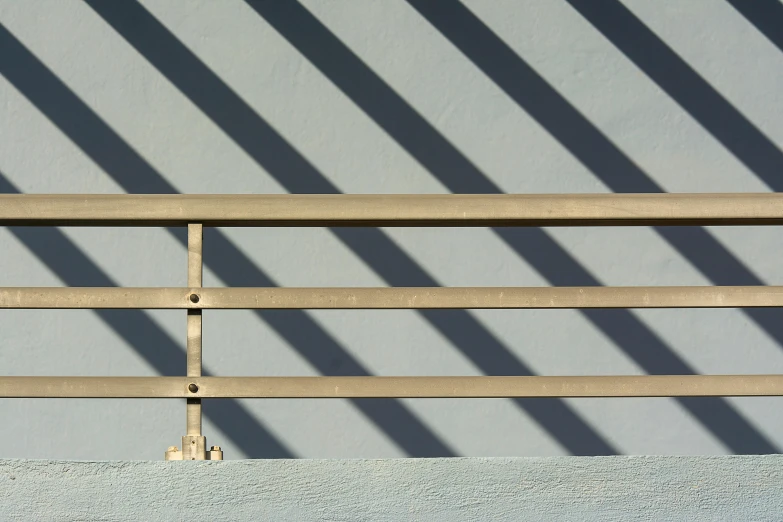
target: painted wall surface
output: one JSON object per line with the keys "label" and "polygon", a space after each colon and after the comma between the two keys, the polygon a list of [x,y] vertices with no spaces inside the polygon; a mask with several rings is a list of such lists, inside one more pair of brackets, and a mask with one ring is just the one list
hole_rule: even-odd
{"label": "painted wall surface", "polygon": [[[559,0],[434,2],[393,0],[279,2],[0,0],[0,191],[10,193],[435,193],[760,192],[783,190],[783,5],[779,1],[673,0]],[[218,312],[204,312],[204,366],[209,375],[528,375],[783,373],[783,321],[778,310]],[[724,285],[783,284],[783,234],[773,228],[447,229],[219,229],[205,232],[205,286]],[[227,458],[339,458],[775,453],[783,447],[783,404],[778,398],[716,399],[297,401],[215,401],[204,403],[207,442],[223,446]],[[185,370],[185,313],[181,311],[3,311],[0,315],[0,371],[5,375],[182,375]],[[0,286],[185,286],[186,276],[185,231],[158,229],[0,229]],[[184,405],[177,401],[0,400],[0,457],[69,459],[158,459],[184,433]],[[100,464],[101,473],[127,475],[139,469],[163,482],[170,472],[164,464]],[[289,462],[192,468],[229,477],[238,470],[258,469],[259,481],[272,469],[299,469]],[[322,470],[357,465],[367,477],[403,463],[313,464]],[[478,499],[489,486],[478,481],[459,485]],[[512,466],[508,478],[527,474]],[[66,464],[40,464],[43,472]]]}
{"label": "painted wall surface", "polygon": [[719,456],[715,457],[629,457],[485,458],[354,460],[282,460],[218,462],[96,462],[0,460],[0,510],[3,520],[113,521],[160,520],[223,520],[446,521],[661,521],[665,520],[778,521],[783,510],[783,459],[779,456]]}

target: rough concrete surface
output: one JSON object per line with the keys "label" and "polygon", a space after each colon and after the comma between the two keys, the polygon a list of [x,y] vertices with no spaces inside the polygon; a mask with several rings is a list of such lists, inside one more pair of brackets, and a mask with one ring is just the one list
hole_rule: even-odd
{"label": "rough concrete surface", "polygon": [[380,521],[417,520],[435,521],[574,520],[642,520],[647,521],[678,520],[780,520],[783,513],[783,456],[720,456],[712,457],[595,457],[342,460],[259,460],[187,463],[180,462],[0,460],[0,520],[103,520],[107,521],[142,520],[298,520]]}

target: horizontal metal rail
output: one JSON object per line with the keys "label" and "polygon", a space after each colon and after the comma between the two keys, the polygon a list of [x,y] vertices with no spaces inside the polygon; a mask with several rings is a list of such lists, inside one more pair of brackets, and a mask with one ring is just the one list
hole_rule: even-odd
{"label": "horizontal metal rail", "polygon": [[185,226],[189,223],[199,223],[206,226],[561,226],[676,225],[760,225],[783,224],[783,193],[759,193],[755,194],[595,194],[571,195],[218,195],[0,195],[0,225],[143,226]]}
{"label": "horizontal metal rail", "polygon": [[713,286],[683,287],[463,287],[315,288],[201,288],[108,288],[38,287],[0,288],[0,308],[13,309],[313,309],[549,309],[582,308],[730,308],[783,307],[783,286]]}
{"label": "horizontal metal rail", "polygon": [[696,375],[670,376],[496,376],[420,377],[0,377],[0,397],[23,398],[358,398],[528,398],[609,397],[783,396],[783,375]]}

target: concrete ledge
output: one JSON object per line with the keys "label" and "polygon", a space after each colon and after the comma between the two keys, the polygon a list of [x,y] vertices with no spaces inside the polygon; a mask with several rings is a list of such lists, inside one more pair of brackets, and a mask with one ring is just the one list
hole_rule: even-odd
{"label": "concrete ledge", "polygon": [[194,462],[0,460],[0,520],[371,520],[375,521],[422,520],[433,521],[486,520],[780,520],[783,513],[783,456],[674,457],[599,457],[404,459],[382,460],[289,460]]}

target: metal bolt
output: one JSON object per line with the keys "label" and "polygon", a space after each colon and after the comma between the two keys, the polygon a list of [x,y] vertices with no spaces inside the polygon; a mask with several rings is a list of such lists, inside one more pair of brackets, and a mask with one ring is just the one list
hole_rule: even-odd
{"label": "metal bolt", "polygon": [[191,302],[196,303],[198,303],[200,299],[198,295],[194,293],[192,294],[190,294],[189,298]]}
{"label": "metal bolt", "polygon": [[190,383],[188,386],[188,390],[193,393],[194,393],[198,392],[199,388],[195,383]]}

